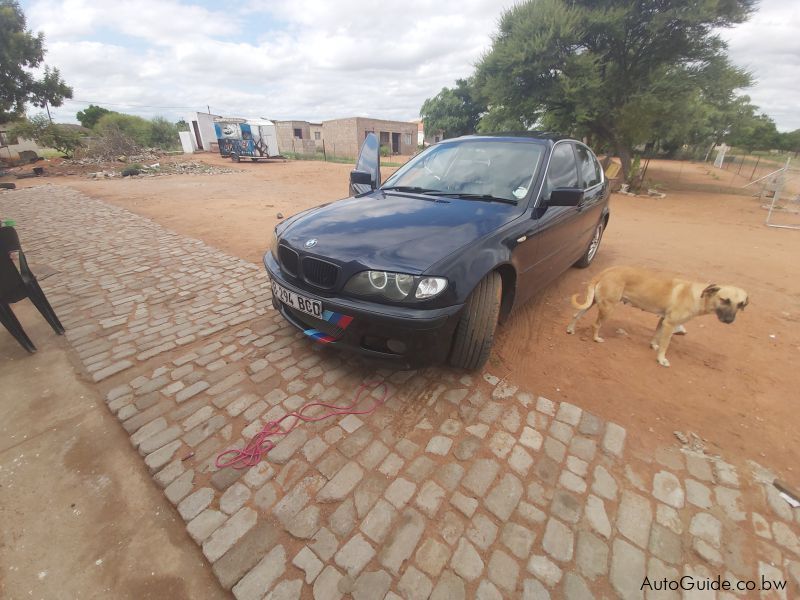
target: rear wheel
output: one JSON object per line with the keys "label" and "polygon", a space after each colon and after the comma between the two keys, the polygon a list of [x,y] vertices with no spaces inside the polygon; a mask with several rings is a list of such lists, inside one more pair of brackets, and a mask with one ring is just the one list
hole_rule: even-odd
{"label": "rear wheel", "polygon": [[601,220],[597,225],[594,233],[584,254],[574,265],[580,268],[587,268],[593,261],[599,248],[601,242],[604,229],[604,220]]}
{"label": "rear wheel", "polygon": [[238,154],[231,154],[231,160],[234,162],[240,162],[240,158]]}
{"label": "rear wheel", "polygon": [[483,366],[488,359],[491,349],[500,311],[502,288],[502,281],[499,273],[493,272],[482,279],[470,295],[466,303],[455,332],[453,344],[449,360],[450,366],[471,370],[476,370]]}

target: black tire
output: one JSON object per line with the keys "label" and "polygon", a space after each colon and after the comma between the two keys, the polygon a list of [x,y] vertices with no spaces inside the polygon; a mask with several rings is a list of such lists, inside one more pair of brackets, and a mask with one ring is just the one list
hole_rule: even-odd
{"label": "black tire", "polygon": [[579,268],[585,268],[589,267],[597,255],[604,231],[605,227],[605,220],[601,218],[596,227],[593,236],[589,243],[585,252],[581,258],[574,265]]}
{"label": "black tire", "polygon": [[482,367],[488,359],[492,347],[500,310],[502,290],[502,281],[500,275],[496,272],[492,272],[482,279],[470,295],[463,310],[455,332],[453,344],[449,360],[451,366],[468,370],[476,370]]}
{"label": "black tire", "polygon": [[240,162],[240,158],[238,154],[232,154],[231,156],[231,160],[236,163]]}

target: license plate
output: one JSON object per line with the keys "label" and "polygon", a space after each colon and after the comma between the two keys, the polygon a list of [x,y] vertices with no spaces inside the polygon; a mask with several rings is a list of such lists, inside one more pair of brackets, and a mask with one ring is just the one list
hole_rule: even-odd
{"label": "license plate", "polygon": [[291,291],[273,281],[272,286],[273,295],[279,300],[285,304],[291,307],[320,319],[322,318],[322,302],[311,299]]}

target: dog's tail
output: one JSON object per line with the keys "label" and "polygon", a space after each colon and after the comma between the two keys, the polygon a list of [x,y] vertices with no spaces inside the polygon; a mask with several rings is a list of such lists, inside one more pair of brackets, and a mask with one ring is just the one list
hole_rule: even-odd
{"label": "dog's tail", "polygon": [[573,307],[579,310],[587,310],[592,306],[594,302],[595,290],[597,282],[593,279],[587,286],[586,296],[586,300],[582,304],[578,302],[578,294],[574,294],[571,299],[571,303]]}

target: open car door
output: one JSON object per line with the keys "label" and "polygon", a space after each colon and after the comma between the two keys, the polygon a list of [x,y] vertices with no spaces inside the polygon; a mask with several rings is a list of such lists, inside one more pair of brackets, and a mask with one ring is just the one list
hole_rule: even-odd
{"label": "open car door", "polygon": [[380,145],[376,134],[369,132],[366,136],[359,153],[355,168],[350,175],[350,179],[349,194],[353,196],[371,191],[377,188],[381,184],[380,171]]}

